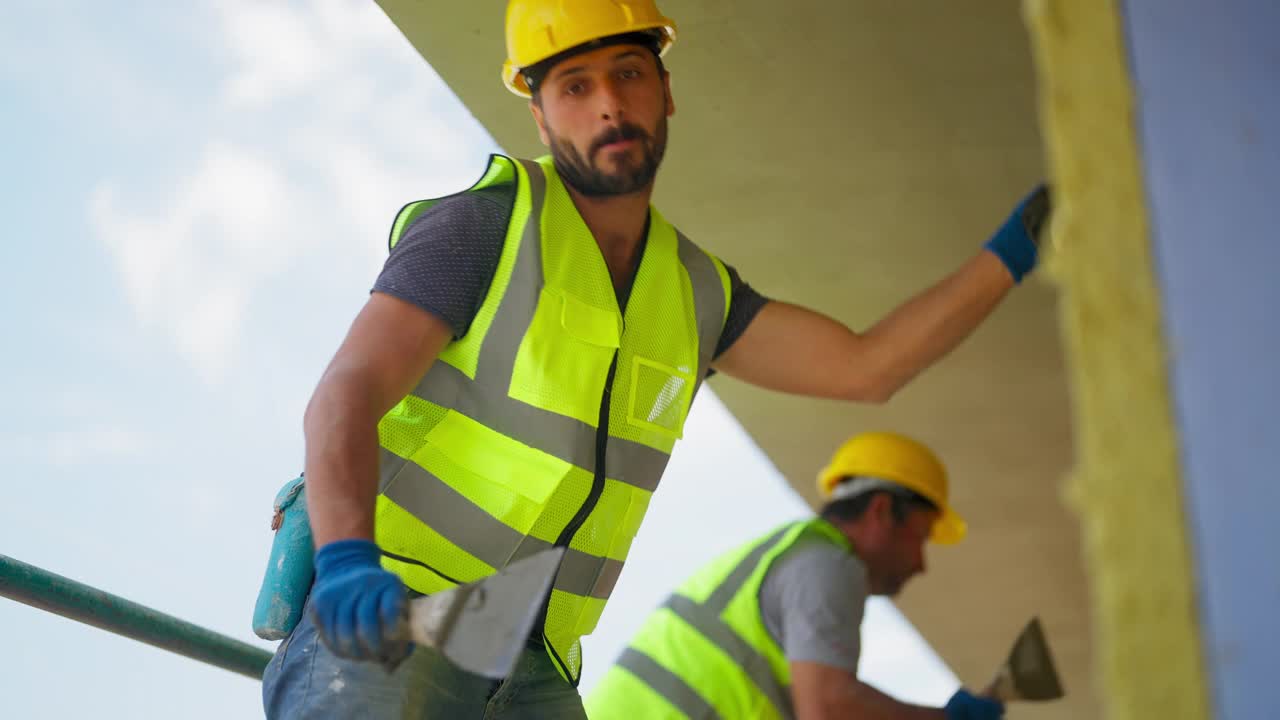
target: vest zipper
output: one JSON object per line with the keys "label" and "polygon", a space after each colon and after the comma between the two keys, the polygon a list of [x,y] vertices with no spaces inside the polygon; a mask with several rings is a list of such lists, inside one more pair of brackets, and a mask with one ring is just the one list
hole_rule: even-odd
{"label": "vest zipper", "polygon": [[[619,351],[615,349],[603,389],[597,428],[595,448],[595,464],[592,486],[586,498],[574,516],[558,537],[554,545],[567,548],[574,537],[596,506],[603,492],[606,479],[606,460],[612,390],[617,369]],[[646,213],[641,243],[634,259],[626,289],[625,295],[615,292],[619,312],[623,319],[622,333],[625,333],[625,315],[627,303],[646,249],[652,214]],[[574,688],[578,688],[581,673],[574,677],[545,635],[545,624],[552,590],[548,590],[540,611],[537,626],[542,628],[542,643],[565,677],[573,678],[571,683]]]}
{"label": "vest zipper", "polygon": [[[595,464],[592,485],[588,494],[583,503],[553,544],[557,547],[568,547],[574,537],[596,506],[603,492],[606,478],[606,458],[612,390],[618,362],[618,351],[615,350],[607,375],[602,397],[595,444]],[[542,627],[542,641],[566,677],[573,678],[572,685],[576,688],[581,677],[580,673],[575,677],[547,639],[545,633],[545,625],[551,594],[550,589],[544,598],[536,627]]]}

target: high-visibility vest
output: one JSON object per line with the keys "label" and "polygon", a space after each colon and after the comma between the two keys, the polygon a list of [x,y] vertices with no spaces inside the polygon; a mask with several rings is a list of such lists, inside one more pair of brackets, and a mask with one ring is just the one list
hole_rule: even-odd
{"label": "high-visibility vest", "polygon": [[[430,594],[487,576],[513,562],[554,545],[568,547],[545,610],[544,643],[565,677],[576,684],[581,668],[580,638],[594,629],[685,421],[692,400],[708,370],[727,315],[730,292],[728,272],[719,260],[697,247],[651,208],[648,235],[624,313],[620,312],[611,277],[599,247],[574,206],[549,157],[531,161],[495,155],[472,191],[505,183],[515,184],[515,199],[503,248],[492,283],[466,335],[448,345],[414,390],[381,419],[378,428],[381,450],[375,533],[386,566],[415,591]],[[395,219],[390,240],[393,247],[407,226],[436,200],[408,204]]]}
{"label": "high-visibility vest", "polygon": [[818,519],[788,524],[713,561],[674,592],[660,608],[649,615],[629,645],[597,683],[585,701],[591,720],[643,718],[650,720],[770,720],[794,717],[789,666],[783,649],[767,631],[759,604],[760,590],[772,562],[804,536],[817,536],[850,553],[850,541],[829,522]]}

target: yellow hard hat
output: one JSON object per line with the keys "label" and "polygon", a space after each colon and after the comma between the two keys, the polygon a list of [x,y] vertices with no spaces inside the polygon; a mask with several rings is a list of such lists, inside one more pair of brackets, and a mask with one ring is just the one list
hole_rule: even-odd
{"label": "yellow hard hat", "polygon": [[653,0],[510,0],[506,13],[505,32],[508,57],[504,63],[502,72],[504,84],[514,93],[526,98],[532,95],[521,71],[568,49],[601,38],[633,32],[654,31],[659,35],[659,55],[664,54],[675,40],[676,28],[674,21],[661,14]]}
{"label": "yellow hard hat", "polygon": [[932,529],[931,541],[942,544],[955,544],[964,538],[967,528],[962,518],[952,510],[948,503],[948,480],[946,470],[934,453],[921,443],[899,434],[886,432],[868,432],[851,437],[833,455],[829,463],[818,475],[818,489],[823,499],[828,499],[842,480],[851,477],[865,477],[887,481],[915,492],[935,505],[941,514]]}

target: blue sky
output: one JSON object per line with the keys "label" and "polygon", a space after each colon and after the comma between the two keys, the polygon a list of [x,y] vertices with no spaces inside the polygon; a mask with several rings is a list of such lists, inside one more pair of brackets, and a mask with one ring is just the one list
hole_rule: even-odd
{"label": "blue sky", "polygon": [[[278,486],[301,469],[301,411],[321,370],[363,301],[385,255],[386,232],[396,209],[409,200],[457,191],[478,176],[495,145],[374,4],[358,0],[93,3],[10,0],[0,7],[0,130],[6,140],[0,202],[6,225],[0,279],[5,335],[0,449],[7,461],[0,517],[0,552],[251,642],[249,619],[269,541],[270,502]],[[1,599],[0,624],[7,639],[0,672],[7,717],[216,718],[261,716],[257,685],[248,680]],[[679,449],[600,633],[588,642],[586,687],[650,606],[699,562],[806,509],[712,394],[698,400],[688,439]],[[870,608],[863,663],[866,676],[905,696],[941,703],[956,683],[887,603]],[[743,511],[708,522],[691,510],[723,498],[717,476],[735,477],[734,498],[757,498]]]}

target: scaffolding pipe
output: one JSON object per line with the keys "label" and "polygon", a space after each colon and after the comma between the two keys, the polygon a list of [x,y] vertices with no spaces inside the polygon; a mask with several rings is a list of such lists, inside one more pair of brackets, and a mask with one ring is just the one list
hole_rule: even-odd
{"label": "scaffolding pipe", "polygon": [[28,605],[258,680],[271,658],[271,654],[263,649],[154,610],[120,597],[0,554],[0,595]]}

